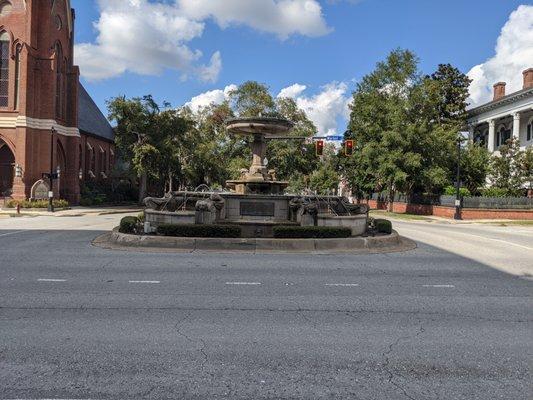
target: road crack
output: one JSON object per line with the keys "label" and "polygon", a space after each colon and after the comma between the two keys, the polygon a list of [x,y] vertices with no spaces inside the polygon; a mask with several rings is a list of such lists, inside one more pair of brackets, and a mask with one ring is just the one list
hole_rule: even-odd
{"label": "road crack", "polygon": [[[387,382],[397,388],[407,398],[411,400],[416,400],[416,398],[408,394],[406,389],[399,383],[395,381],[395,373],[389,368],[390,362],[390,356],[394,350],[395,347],[403,340],[414,339],[418,338],[421,334],[425,332],[425,329],[419,320],[420,325],[415,335],[406,336],[402,336],[398,338],[388,346],[388,350],[382,353],[384,360],[383,368],[387,372],[388,376]],[[403,378],[403,375],[397,374],[398,375]]]}
{"label": "road crack", "polygon": [[[183,324],[188,321],[192,314],[192,311],[187,313],[187,315],[175,324],[175,329],[177,333],[188,341],[195,345],[196,349],[202,356],[203,360],[201,363],[200,367],[202,371],[207,372],[211,377],[213,374],[205,370],[205,366],[209,360],[209,358],[206,352],[206,348],[207,346],[205,340],[199,337],[195,338],[190,337],[190,336],[183,332],[182,327]],[[198,341],[202,345],[198,346]]]}

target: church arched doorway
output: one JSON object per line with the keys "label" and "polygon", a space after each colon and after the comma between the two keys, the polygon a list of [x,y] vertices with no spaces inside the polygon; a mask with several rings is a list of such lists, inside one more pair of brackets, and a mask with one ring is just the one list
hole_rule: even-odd
{"label": "church arched doorway", "polygon": [[4,141],[0,139],[0,196],[10,196],[12,191],[14,177],[15,167],[15,159],[14,155],[8,145]]}
{"label": "church arched doorway", "polygon": [[59,172],[58,184],[59,194],[59,198],[66,198],[66,194],[67,185],[65,184],[66,180],[66,158],[64,150],[60,142],[58,140],[57,145],[57,169]]}

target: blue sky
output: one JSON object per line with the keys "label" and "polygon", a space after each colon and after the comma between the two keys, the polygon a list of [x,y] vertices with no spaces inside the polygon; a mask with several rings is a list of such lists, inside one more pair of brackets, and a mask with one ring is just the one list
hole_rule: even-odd
{"label": "blue sky", "polygon": [[[310,112],[322,131],[342,130],[346,114],[343,110],[356,81],[368,72],[393,49],[399,47],[411,49],[419,56],[422,72],[431,73],[439,63],[451,63],[477,80],[473,92],[474,102],[484,102],[490,94],[490,86],[497,80],[509,80],[511,89],[519,89],[521,69],[533,65],[533,4],[520,0],[284,0],[302,9],[281,8],[277,0],[122,0],[72,0],[76,15],[76,56],[82,72],[82,81],[99,106],[105,111],[105,100],[117,95],[136,96],[152,93],[158,101],[167,100],[177,107],[197,96],[199,106],[210,100],[219,101],[226,86],[249,80],[255,80],[268,84],[275,96],[284,88],[293,87],[285,93],[300,99],[300,104]],[[241,8],[254,2],[267,8]],[[522,5],[529,5],[518,10],[510,21],[510,15]],[[225,3],[226,8],[217,8],[217,4]],[[499,49],[494,49],[500,36]],[[165,51],[156,52],[154,47]]]}

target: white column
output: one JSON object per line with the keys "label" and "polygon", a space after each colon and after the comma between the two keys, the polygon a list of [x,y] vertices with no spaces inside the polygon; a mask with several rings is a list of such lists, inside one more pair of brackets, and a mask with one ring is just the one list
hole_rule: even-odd
{"label": "white column", "polygon": [[469,125],[468,130],[469,134],[468,139],[471,144],[474,140],[475,125],[473,124],[471,125]]}
{"label": "white column", "polygon": [[495,151],[495,120],[489,120],[489,124],[488,141],[488,151],[492,153],[493,152]]}
{"label": "white column", "polygon": [[520,139],[520,112],[519,114],[518,112],[513,114],[513,134],[512,132],[513,138],[514,140],[519,141]]}

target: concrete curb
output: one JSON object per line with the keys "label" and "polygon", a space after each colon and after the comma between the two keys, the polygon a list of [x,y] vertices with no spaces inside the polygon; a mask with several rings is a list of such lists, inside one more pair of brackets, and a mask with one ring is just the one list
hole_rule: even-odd
{"label": "concrete curb", "polygon": [[411,240],[400,237],[396,231],[387,236],[367,237],[357,237],[334,239],[290,239],[252,238],[232,239],[210,238],[193,238],[150,236],[142,236],[119,233],[116,227],[112,232],[100,236],[93,241],[93,245],[109,249],[133,251],[204,252],[237,252],[260,253],[303,253],[326,254],[349,253],[361,254],[368,253],[381,253],[407,251],[416,248],[416,244]]}

